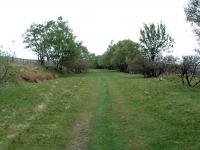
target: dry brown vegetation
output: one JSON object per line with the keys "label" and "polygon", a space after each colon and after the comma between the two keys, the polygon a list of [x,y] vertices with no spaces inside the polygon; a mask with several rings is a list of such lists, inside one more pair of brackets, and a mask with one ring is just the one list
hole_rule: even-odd
{"label": "dry brown vegetation", "polygon": [[26,81],[34,83],[34,82],[37,83],[41,81],[54,79],[58,77],[58,75],[54,73],[50,72],[46,71],[48,72],[43,72],[34,70],[30,70],[20,69],[19,73],[21,78]]}
{"label": "dry brown vegetation", "polygon": [[35,83],[37,83],[41,81],[47,80],[51,80],[59,77],[59,75],[56,71],[52,71],[52,70],[46,68],[39,65],[33,64],[28,64],[16,63],[12,63],[11,65],[14,70],[15,70],[17,75],[18,75],[18,78],[22,79],[28,82]]}

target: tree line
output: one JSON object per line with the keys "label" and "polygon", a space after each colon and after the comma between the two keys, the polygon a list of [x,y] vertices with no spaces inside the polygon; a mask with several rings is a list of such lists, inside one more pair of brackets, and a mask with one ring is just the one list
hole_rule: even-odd
{"label": "tree line", "polygon": [[[67,21],[64,21],[62,17],[58,17],[57,20],[52,20],[38,24],[34,23],[28,28],[23,36],[26,48],[30,49],[35,52],[38,58],[38,62],[42,65],[45,65],[45,61],[51,61],[54,65],[55,69],[60,70],[64,69],[78,73],[86,71],[88,67],[103,69],[114,69],[123,72],[142,74],[146,77],[159,77],[166,73],[174,73],[179,75],[183,84],[190,86],[195,86],[200,85],[200,50],[195,48],[195,55],[183,56],[181,60],[171,55],[163,55],[170,52],[175,42],[171,35],[167,32],[166,25],[161,22],[157,24],[153,23],[144,25],[142,29],[140,29],[140,37],[139,42],[135,42],[129,39],[122,40],[115,43],[112,40],[105,53],[100,56],[96,56],[88,51],[88,49],[79,41],[77,41],[72,29],[69,26]],[[198,41],[200,38],[200,0],[188,0],[188,4],[185,8],[186,19],[191,25]],[[1,63],[0,68],[0,81],[7,79],[9,66],[6,60],[9,54],[4,53],[2,49],[0,51],[0,59]]]}
{"label": "tree line", "polygon": [[[24,35],[24,42],[27,48],[31,48],[37,54],[39,62],[43,65],[45,60],[52,61],[55,65],[56,69],[61,70],[65,68],[79,73],[85,70],[89,66],[94,68],[115,69],[122,72],[135,73],[139,73],[144,75],[144,77],[157,77],[161,76],[165,73],[175,73],[179,75],[182,80],[182,83],[191,86],[196,86],[200,84],[200,66],[199,68],[200,60],[200,51],[195,49],[196,55],[183,56],[181,60],[169,54],[164,56],[163,54],[169,53],[175,43],[175,42],[171,35],[167,32],[166,25],[162,22],[158,24],[153,23],[144,25],[142,29],[140,29],[140,36],[139,43],[133,41],[129,39],[122,40],[115,43],[112,40],[106,51],[103,55],[99,56],[89,53],[86,47],[80,42],[76,41],[76,38],[73,34],[72,29],[68,27],[68,22],[64,21],[60,16],[56,21],[52,20],[42,24],[32,24]],[[199,41],[200,37],[200,0],[189,0],[188,4],[185,8],[186,20],[190,22]]]}
{"label": "tree line", "polygon": [[140,30],[140,43],[135,42],[129,39],[122,40],[114,44],[112,40],[110,44],[107,49],[107,50],[103,55],[98,57],[98,61],[97,67],[100,68],[110,69],[114,69],[118,70],[122,72],[135,73],[140,73],[147,77],[158,77],[166,71],[172,71],[168,69],[173,67],[175,72],[177,58],[170,55],[163,57],[163,52],[167,52],[173,45],[175,43],[173,38],[167,33],[165,24],[161,23],[156,25],[153,23],[148,25],[144,23],[144,28]]}
{"label": "tree line", "polygon": [[[200,50],[195,48],[195,54],[183,56],[181,60],[171,55],[162,55],[168,53],[169,53],[175,42],[171,35],[167,33],[166,26],[162,22],[158,24],[151,23],[150,25],[144,24],[144,28],[140,30],[140,36],[139,43],[132,41],[129,39],[121,40],[114,44],[112,40],[106,51],[103,55],[96,57],[96,68],[115,69],[123,72],[144,74],[144,77],[158,77],[166,73],[174,73],[178,75],[181,79],[184,85],[192,86],[196,86],[200,85]],[[185,8],[186,20],[193,26],[193,30],[197,37],[198,42],[200,39],[200,0],[189,0],[188,4]]]}

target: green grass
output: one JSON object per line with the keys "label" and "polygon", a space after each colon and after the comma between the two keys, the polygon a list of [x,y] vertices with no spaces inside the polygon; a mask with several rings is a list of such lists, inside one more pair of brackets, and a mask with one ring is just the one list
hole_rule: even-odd
{"label": "green grass", "polygon": [[[92,70],[87,73],[77,75],[73,75],[35,84],[20,82],[18,84],[8,85],[0,89],[0,149],[18,149],[23,150],[32,149],[36,150],[45,149],[72,149],[74,143],[90,150],[124,150],[128,149],[157,150],[164,149],[168,150],[175,149],[187,150],[189,149],[196,150],[200,149],[200,89],[183,86],[177,82],[172,82],[168,80],[160,81],[154,78],[145,79],[141,76],[137,75],[132,75],[110,71]],[[92,117],[81,117],[87,112]],[[88,119],[88,127],[83,123]],[[85,141],[80,139],[87,139]]]}

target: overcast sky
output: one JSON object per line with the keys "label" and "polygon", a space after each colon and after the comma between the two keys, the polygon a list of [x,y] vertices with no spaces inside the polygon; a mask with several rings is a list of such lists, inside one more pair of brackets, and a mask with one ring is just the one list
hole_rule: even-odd
{"label": "overcast sky", "polygon": [[77,37],[77,39],[83,41],[83,44],[87,47],[89,51],[98,54],[102,54],[106,49],[111,40],[116,41],[126,39],[130,39],[136,42],[139,42],[139,30],[143,27],[143,23],[148,23],[153,22],[158,23],[162,21],[166,24],[168,32],[175,38],[175,45],[173,54],[179,57],[183,55],[192,54],[192,50],[198,46],[189,24],[185,21],[184,7],[187,3],[187,0],[0,0],[0,17],[1,21],[0,26],[0,45],[4,45],[4,49],[15,49],[17,57],[26,58],[36,58],[32,53],[24,48],[25,46],[23,43],[22,35],[25,31],[33,22],[37,23],[41,23],[48,20],[55,19],[59,16],[61,16],[66,20],[68,20],[70,26],[74,31],[74,33]]}

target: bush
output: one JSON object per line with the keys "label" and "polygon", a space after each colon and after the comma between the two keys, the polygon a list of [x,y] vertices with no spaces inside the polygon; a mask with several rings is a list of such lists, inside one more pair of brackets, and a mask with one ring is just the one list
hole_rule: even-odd
{"label": "bush", "polygon": [[0,85],[2,85],[6,83],[7,82],[16,80],[15,79],[15,73],[12,68],[10,64],[9,57],[10,59],[10,56],[12,55],[7,52],[1,51],[0,49]]}
{"label": "bush", "polygon": [[134,59],[129,61],[128,64],[128,69],[129,73],[133,73],[142,74],[145,76],[143,77],[157,77],[161,75],[163,72],[164,74],[164,65],[160,60],[154,61],[147,59],[146,59],[142,56],[140,55],[136,55]]}
{"label": "bush", "polygon": [[87,71],[88,67],[89,67],[87,62],[84,60],[80,60],[82,59],[79,60],[74,64],[73,69],[72,71],[76,73],[81,73]]}
{"label": "bush", "polygon": [[200,63],[200,57],[198,56],[184,56],[183,59],[183,61],[181,65],[181,76],[180,76],[182,80],[183,85],[184,84],[187,84],[189,86],[194,86],[192,87],[199,85],[200,83],[200,71],[199,67]]}

